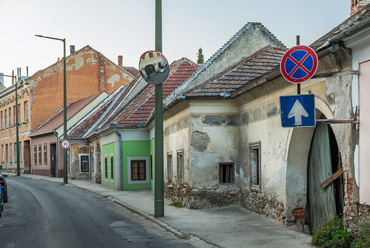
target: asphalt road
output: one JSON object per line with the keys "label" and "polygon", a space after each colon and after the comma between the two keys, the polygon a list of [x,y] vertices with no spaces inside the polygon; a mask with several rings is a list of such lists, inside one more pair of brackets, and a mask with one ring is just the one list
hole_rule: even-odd
{"label": "asphalt road", "polygon": [[5,204],[4,211],[0,223],[0,247],[12,248],[23,247],[48,248],[61,247],[65,248],[102,247],[136,247],[172,247],[192,247],[187,241],[181,240],[149,221],[136,215],[107,199],[85,191],[55,183],[18,177],[7,177],[9,202]]}

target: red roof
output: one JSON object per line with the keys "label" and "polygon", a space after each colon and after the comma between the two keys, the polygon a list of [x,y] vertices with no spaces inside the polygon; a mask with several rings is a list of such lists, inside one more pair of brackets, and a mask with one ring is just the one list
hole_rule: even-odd
{"label": "red roof", "polygon": [[184,93],[187,98],[222,98],[226,95],[234,94],[245,87],[269,73],[279,66],[282,57],[287,49],[267,46],[247,57],[211,78],[205,81],[199,85],[189,90]]}
{"label": "red roof", "polygon": [[[155,99],[154,92],[155,85],[149,85],[145,88],[140,95],[133,100],[126,108],[123,112],[114,119],[113,122],[117,122],[117,126],[137,126],[140,124],[145,124],[148,120],[154,108]],[[176,61],[171,64],[169,76],[167,80],[163,84],[163,100],[174,91],[178,87],[184,82],[196,71],[197,67],[193,62],[186,58],[181,59]]]}

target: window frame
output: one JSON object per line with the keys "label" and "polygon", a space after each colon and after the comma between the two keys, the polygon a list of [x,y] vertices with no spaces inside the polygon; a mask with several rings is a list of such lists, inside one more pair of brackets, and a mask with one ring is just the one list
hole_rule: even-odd
{"label": "window frame", "polygon": [[[79,154],[79,163],[80,173],[85,173],[90,171],[90,155],[87,153],[83,153]],[[83,170],[82,161],[82,157],[87,157],[87,161],[88,165],[87,166],[87,170]]]}
{"label": "window frame", "polygon": [[12,163],[13,161],[13,147],[12,149],[13,143],[9,143],[9,153],[10,157],[9,158],[9,162]]}
{"label": "window frame", "polygon": [[108,180],[108,155],[106,154],[104,154],[104,167],[105,171],[104,172],[105,180]]}
{"label": "window frame", "polygon": [[[261,141],[256,141],[258,142],[253,142],[249,144],[249,149],[250,157],[249,155],[250,161],[250,186],[251,190],[260,192],[262,183],[261,182]],[[253,151],[257,151],[257,156],[255,157],[256,163],[254,163],[253,152]],[[254,177],[256,177],[256,183]]]}
{"label": "window frame", "polygon": [[38,164],[41,165],[42,165],[42,151],[41,144],[39,144],[38,147]]}
{"label": "window frame", "polygon": [[[179,150],[177,150],[177,154],[176,158],[177,162],[177,177],[178,183],[183,183],[184,181],[184,163],[183,150],[181,149]],[[179,159],[179,156],[181,156],[181,159]]]}
{"label": "window frame", "polygon": [[38,162],[37,155],[37,145],[34,145],[34,153],[33,151],[34,155],[34,161],[33,159],[34,165],[37,165],[37,160]]}
{"label": "window frame", "polygon": [[[149,157],[128,157],[127,160],[127,167],[128,171],[127,176],[128,180],[128,184],[143,184],[150,183],[149,166]],[[139,179],[132,180],[132,161],[144,161],[145,163],[145,180],[137,180]]]}
{"label": "window frame", "polygon": [[29,119],[28,112],[28,101],[24,101],[24,116],[25,122],[28,122],[28,117]]}
{"label": "window frame", "polygon": [[170,185],[173,181],[173,165],[172,156],[172,152],[168,152],[167,155],[167,181]]}
{"label": "window frame", "polygon": [[114,181],[114,173],[115,175],[114,170],[114,166],[115,162],[114,159],[114,155],[112,152],[110,155],[110,171],[111,169],[110,173],[110,177],[111,181]]}
{"label": "window frame", "polygon": [[47,152],[47,143],[44,143],[43,146],[43,151],[44,159],[43,157],[44,162],[44,165],[47,165],[48,164],[47,157],[48,159]]}
{"label": "window frame", "polygon": [[[218,170],[219,176],[219,184],[225,185],[226,184],[235,184],[235,163],[233,162],[220,162],[218,168],[219,166],[219,172]],[[228,180],[227,181],[225,177],[224,179],[224,175],[223,170],[228,170],[229,176]]]}

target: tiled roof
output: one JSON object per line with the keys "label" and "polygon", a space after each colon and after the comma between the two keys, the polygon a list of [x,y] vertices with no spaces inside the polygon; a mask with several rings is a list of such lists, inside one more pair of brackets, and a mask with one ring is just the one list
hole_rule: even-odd
{"label": "tiled roof", "polygon": [[139,70],[134,67],[130,67],[124,66],[122,68],[129,73],[134,77],[138,76],[139,74]]}
{"label": "tiled roof", "polygon": [[310,45],[310,47],[314,49],[317,53],[318,52],[330,46],[329,40],[336,36],[340,36],[342,33],[344,38],[347,34],[349,36],[348,31],[355,27],[362,28],[369,27],[368,22],[367,25],[362,25],[364,22],[369,21],[368,18],[370,18],[370,4],[368,4],[340,24],[334,28],[329,32],[320,38]]}
{"label": "tiled roof", "polygon": [[111,105],[115,103],[115,99],[119,97],[123,92],[125,88],[124,86],[121,86],[118,88],[112,93],[102,102],[97,106],[87,115],[83,118],[75,125],[68,130],[68,137],[73,138],[80,138],[84,136],[87,132],[91,132],[92,127],[96,126],[96,125],[103,115],[105,115],[107,111],[111,108]]}
{"label": "tiled roof", "polygon": [[[143,125],[147,122],[151,115],[154,109],[155,98],[154,93],[155,85],[149,85],[142,90],[140,94],[136,97],[133,100],[112,122],[114,126],[137,126],[141,124]],[[181,59],[176,61],[171,64],[169,76],[167,80],[163,84],[163,100],[170,94],[190,76],[196,71],[197,67],[193,62],[186,58]]]}
{"label": "tiled roof", "polygon": [[268,46],[259,50],[253,54],[245,58],[213,77],[205,81],[199,85],[185,92],[184,95],[188,98],[222,98],[227,95],[231,95],[246,87],[251,83],[269,73],[273,71],[280,63],[282,57],[287,49]]}
{"label": "tiled roof", "polygon": [[[58,113],[48,120],[38,128],[32,132],[30,136],[35,136],[51,132],[57,128],[63,125],[64,119],[64,113],[63,109],[60,109]],[[88,97],[72,103],[67,106],[67,121],[71,118],[86,106],[99,96],[99,95],[105,93],[103,92]]]}
{"label": "tiled roof", "polygon": [[169,104],[185,91],[191,87],[193,87],[192,83],[196,78],[210,67],[220,58],[226,53],[228,52],[228,49],[238,42],[240,39],[242,37],[252,30],[259,29],[262,31],[266,38],[270,39],[271,43],[269,44],[275,44],[276,47],[281,47],[285,48],[285,45],[281,41],[277,39],[275,35],[270,32],[262,23],[256,22],[248,22],[232,37],[213,55],[201,66],[199,68],[192,76],[187,79],[185,83],[177,89],[171,94],[169,96],[165,101],[167,105]]}

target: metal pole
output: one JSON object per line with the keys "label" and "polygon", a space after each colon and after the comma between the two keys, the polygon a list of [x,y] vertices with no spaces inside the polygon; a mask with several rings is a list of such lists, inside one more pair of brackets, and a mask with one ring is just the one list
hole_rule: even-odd
{"label": "metal pole", "polygon": [[[17,86],[18,82],[16,80],[15,85],[15,110],[16,119],[15,117],[16,123],[15,122],[16,126],[16,151],[17,169],[17,176],[20,176],[20,170],[19,153],[19,128],[18,121],[19,123],[18,114],[19,116],[18,110],[19,112],[18,105],[18,101]],[[18,71],[19,73],[18,78],[22,77],[21,76],[18,67]],[[14,79],[14,69],[12,73],[13,77],[13,81]]]}
{"label": "metal pole", "polygon": [[[63,121],[64,129],[64,139],[67,139],[67,110],[66,106],[67,98],[67,92],[66,87],[67,89],[66,82],[66,40],[64,37],[63,39],[59,38],[51,37],[40,35],[36,35],[34,36],[48,39],[58,40],[63,42],[64,62],[64,70],[63,68],[64,74],[64,91],[63,95],[64,105],[63,109],[64,111],[64,123]],[[67,184],[68,182],[68,177],[67,158],[67,151],[68,150],[64,149],[64,183]]]}
{"label": "metal pole", "polygon": [[[299,82],[297,85],[297,93],[298,95],[301,94],[301,86]],[[300,45],[300,37],[298,34],[296,37],[296,45]]]}
{"label": "metal pole", "polygon": [[[155,86],[155,167],[154,190],[154,216],[155,218],[164,216],[164,187],[163,164],[163,91],[162,84]],[[155,48],[157,51],[162,52],[162,0],[156,0],[155,11]]]}
{"label": "metal pole", "polygon": [[[67,139],[67,109],[66,104],[67,100],[66,79],[66,39],[63,39],[64,51],[64,74],[64,115],[64,139]],[[68,184],[68,177],[67,158],[67,149],[64,149],[64,183],[67,184]]]}

